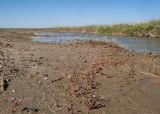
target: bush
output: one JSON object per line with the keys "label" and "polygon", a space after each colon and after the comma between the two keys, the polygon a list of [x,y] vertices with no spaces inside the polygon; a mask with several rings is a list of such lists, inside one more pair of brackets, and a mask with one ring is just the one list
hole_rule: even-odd
{"label": "bush", "polygon": [[110,33],[108,34],[113,33],[114,30],[112,26],[101,26],[100,28],[99,26],[98,32],[101,33],[105,34]]}
{"label": "bush", "polygon": [[153,32],[155,32],[159,34],[160,34],[160,25],[158,25],[153,28]]}

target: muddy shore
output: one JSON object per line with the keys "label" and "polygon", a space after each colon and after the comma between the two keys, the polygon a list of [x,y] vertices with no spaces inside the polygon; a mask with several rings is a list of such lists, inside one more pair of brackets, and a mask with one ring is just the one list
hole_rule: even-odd
{"label": "muddy shore", "polygon": [[80,42],[82,41],[63,44],[52,44],[32,42],[29,36],[34,34],[30,31],[19,31],[0,30],[0,114],[74,114],[159,114],[160,112],[160,56],[142,55],[138,55],[116,46],[110,43],[98,42]]}

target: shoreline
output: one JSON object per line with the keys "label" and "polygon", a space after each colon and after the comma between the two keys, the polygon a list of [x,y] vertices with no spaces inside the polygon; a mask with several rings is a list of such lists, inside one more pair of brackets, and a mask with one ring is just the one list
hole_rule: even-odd
{"label": "shoreline", "polygon": [[21,32],[17,31],[17,32],[0,31],[0,34],[6,34],[4,38],[0,38],[0,107],[0,113],[12,113],[16,114],[23,113],[21,114],[32,113],[39,114],[43,113],[48,114],[64,114],[68,113],[83,114],[93,114],[104,113],[115,114],[119,113],[127,114],[131,112],[144,114],[148,113],[152,114],[159,113],[160,109],[160,103],[155,101],[160,97],[159,91],[160,81],[159,79],[160,75],[160,57],[148,56],[135,54],[110,43],[92,41],[84,42],[74,42],[66,44],[53,44],[32,42],[30,37],[31,33],[26,31]]}
{"label": "shoreline", "polygon": [[104,35],[108,36],[106,35],[113,36],[127,36],[131,37],[144,38],[154,38],[159,39],[160,37],[160,36],[156,36],[152,35],[151,36],[145,35],[139,34],[141,35],[134,35],[128,34],[114,33],[103,33],[89,32],[80,32],[76,31],[78,32],[72,31],[60,31],[48,30],[43,29],[39,30],[35,30],[35,32],[40,32],[53,33],[73,33],[86,34],[98,35],[102,35],[106,36]]}
{"label": "shoreline", "polygon": [[[37,36],[41,36],[39,37],[44,36],[46,36],[47,39],[47,37],[49,38],[53,35],[59,35],[59,33],[62,34],[60,33],[64,34],[66,33],[66,35],[70,34],[74,33],[72,34],[79,35],[86,35],[84,34],[89,35],[93,35],[94,38],[94,34],[97,38],[102,36],[102,34],[86,33],[71,32],[39,32],[34,34]],[[126,49],[131,52],[138,54],[146,55],[150,55],[154,56],[159,55],[159,52],[150,51],[149,52],[149,48],[147,52],[147,50],[143,52],[142,51],[140,52],[136,51],[139,49],[136,50],[135,51],[133,47],[133,50],[131,47],[131,49],[124,46],[122,46],[111,41],[113,43],[113,44]],[[127,36],[123,37],[125,35],[121,36],[123,35],[119,36],[121,35],[106,35],[107,37],[111,37],[109,36],[113,37],[113,36],[117,37],[121,37],[120,40],[122,39],[123,42],[123,38],[125,40],[124,38],[126,37],[127,39]],[[132,40],[132,37],[136,39],[137,38],[142,39],[138,37],[128,36],[128,39]],[[91,41],[93,40],[94,42],[94,39],[87,39],[83,41]],[[56,41],[55,43],[64,43],[65,41],[63,42],[63,38],[62,37],[62,42],[60,42]],[[38,38],[37,41],[37,42],[41,42],[41,39],[41,38],[36,37]],[[73,38],[73,42],[76,41],[81,41],[81,39],[74,40]],[[42,42],[44,41],[45,43],[45,38],[46,37],[42,38],[43,39]],[[67,41],[69,42],[67,43],[72,42],[72,38],[70,39],[71,41]],[[103,42],[111,42],[109,41],[107,41],[103,40]],[[142,37],[143,39],[141,40],[145,40],[146,36],[145,38],[143,37]],[[157,39],[155,38],[152,39],[153,41]],[[142,45],[146,45],[144,44],[142,43]],[[148,48],[144,48],[144,50],[146,49]],[[154,50],[152,49],[150,49],[150,50]],[[50,37],[47,36],[49,35]],[[52,42],[47,42],[50,43]],[[105,36],[104,34],[103,36]],[[140,49],[142,48],[138,48]],[[134,43],[134,40],[133,41]],[[152,45],[151,46],[152,48]]]}

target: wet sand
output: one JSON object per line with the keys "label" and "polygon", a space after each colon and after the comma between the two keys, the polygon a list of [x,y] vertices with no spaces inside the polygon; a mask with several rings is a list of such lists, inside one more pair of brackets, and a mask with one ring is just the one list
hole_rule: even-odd
{"label": "wet sand", "polygon": [[0,114],[11,114],[9,113],[18,114],[59,114],[159,114],[160,112],[160,56],[142,55],[138,55],[116,46],[110,43],[98,42],[91,41],[85,42],[80,41],[71,43],[61,44],[52,44],[32,42],[29,36],[33,34],[27,31],[16,32],[0,30]]}

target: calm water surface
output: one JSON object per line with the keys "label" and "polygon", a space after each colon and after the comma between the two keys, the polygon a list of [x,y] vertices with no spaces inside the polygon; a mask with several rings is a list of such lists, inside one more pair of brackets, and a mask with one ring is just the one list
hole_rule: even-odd
{"label": "calm water surface", "polygon": [[154,55],[160,55],[160,39],[154,38],[140,38],[136,37],[120,36],[115,36],[97,35],[89,34],[71,33],[54,33],[40,32],[42,33],[36,33],[36,35],[39,35],[33,38],[33,41],[38,42],[58,43],[64,43],[69,42],[75,40],[91,40],[111,42],[119,46],[129,50],[130,51],[137,53],[146,54],[151,52]]}

